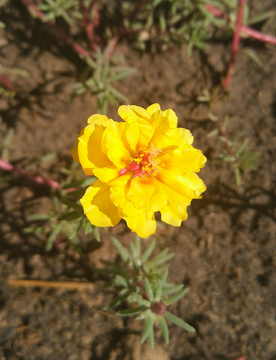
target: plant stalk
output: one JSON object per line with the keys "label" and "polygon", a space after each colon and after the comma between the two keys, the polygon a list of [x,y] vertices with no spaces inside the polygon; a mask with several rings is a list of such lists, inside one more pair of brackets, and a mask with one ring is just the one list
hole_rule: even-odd
{"label": "plant stalk", "polygon": [[[272,35],[266,34],[264,34],[249,27],[242,25],[241,24],[240,31],[240,35],[242,36],[251,37],[257,40],[269,43],[276,45],[276,37]],[[219,9],[212,5],[208,4],[205,5],[205,6],[207,10],[215,16],[220,17],[226,20],[230,20],[229,19],[228,15],[223,13]]]}
{"label": "plant stalk", "polygon": [[[60,190],[62,189],[62,185],[56,181],[55,181],[51,179],[45,179],[40,176],[37,176],[30,173],[28,173],[21,169],[15,167],[11,164],[1,159],[0,160],[0,169],[11,172],[15,174],[26,178],[40,185],[46,185],[53,189]],[[70,192],[76,190],[75,188],[70,188],[65,191]]]}
{"label": "plant stalk", "polygon": [[90,54],[83,48],[79,45],[75,43],[66,35],[64,31],[51,21],[45,19],[46,17],[44,13],[40,10],[32,3],[28,0],[21,0],[28,8],[35,12],[36,15],[55,31],[58,36],[63,39],[65,43],[66,43],[70,46],[78,53],[82,56],[86,58],[90,58]]}
{"label": "plant stalk", "polygon": [[5,76],[0,73],[0,81],[5,87],[7,89],[11,91],[14,91],[15,90],[13,85]]}
{"label": "plant stalk", "polygon": [[224,91],[225,90],[227,90],[230,84],[232,78],[234,65],[238,49],[239,49],[240,37],[240,32],[242,23],[243,13],[243,7],[246,2],[246,0],[240,0],[239,2],[238,13],[236,23],[235,30],[232,43],[231,57],[228,66],[226,77],[223,82]]}

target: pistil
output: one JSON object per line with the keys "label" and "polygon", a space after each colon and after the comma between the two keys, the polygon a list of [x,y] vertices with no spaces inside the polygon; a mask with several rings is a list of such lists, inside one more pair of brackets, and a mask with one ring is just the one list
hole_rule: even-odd
{"label": "pistil", "polygon": [[133,178],[140,176],[148,176],[152,177],[156,176],[159,172],[158,167],[160,165],[160,161],[157,157],[161,150],[159,149],[154,149],[153,143],[151,145],[142,149],[132,158],[127,167],[120,170],[119,175],[124,175],[126,172],[131,171],[133,172]]}

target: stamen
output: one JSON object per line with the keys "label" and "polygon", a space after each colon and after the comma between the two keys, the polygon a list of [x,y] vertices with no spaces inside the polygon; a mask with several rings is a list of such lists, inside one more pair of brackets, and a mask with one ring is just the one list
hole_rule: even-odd
{"label": "stamen", "polygon": [[157,157],[161,151],[160,149],[154,149],[154,145],[152,143],[147,147],[142,148],[137,154],[132,158],[128,166],[124,168],[119,171],[119,175],[124,175],[128,171],[133,171],[133,178],[140,176],[144,176],[155,177],[159,173],[158,166],[161,165],[160,161]]}

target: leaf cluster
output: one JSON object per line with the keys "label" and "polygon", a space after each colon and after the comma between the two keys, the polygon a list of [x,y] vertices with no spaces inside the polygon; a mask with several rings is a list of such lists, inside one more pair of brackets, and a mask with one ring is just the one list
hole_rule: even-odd
{"label": "leaf cluster", "polygon": [[[78,251],[82,251],[85,246],[79,234],[79,230],[83,229],[85,235],[92,233],[97,241],[100,241],[100,235],[97,227],[91,224],[83,212],[83,209],[78,199],[82,197],[87,187],[91,185],[96,179],[95,177],[91,177],[83,179],[79,179],[79,174],[76,170],[77,163],[73,162],[71,168],[67,169],[61,169],[61,172],[67,176],[60,191],[52,189],[50,193],[50,197],[52,206],[50,212],[33,214],[26,218],[30,225],[24,228],[25,234],[42,234],[46,235],[46,242],[45,247],[46,251],[51,251],[56,242],[66,241]],[[40,162],[49,160],[51,154],[47,154],[44,159],[40,159]]]}
{"label": "leaf cluster", "polygon": [[[196,47],[200,49],[204,48],[206,41],[212,37],[216,27],[222,28],[227,26],[227,21],[223,19],[218,19],[206,9],[205,5],[209,4],[215,6],[223,12],[229,13],[231,9],[235,11],[235,1],[195,0],[197,1],[187,0],[152,0],[147,2],[146,6],[141,8],[137,16],[133,19],[126,13],[124,17],[124,27],[131,32],[138,34],[137,38],[140,48],[144,50],[148,41],[156,39],[161,42],[163,50],[166,50],[170,43],[174,43],[179,47],[184,43],[188,44],[187,51],[187,55],[191,54],[193,48]],[[132,8],[127,7],[131,14]]]}
{"label": "leaf cluster", "polygon": [[187,293],[188,289],[182,284],[177,285],[167,282],[168,272],[168,265],[166,262],[174,256],[167,247],[156,256],[150,259],[156,244],[156,240],[152,240],[146,249],[142,253],[140,239],[137,235],[135,241],[130,243],[129,249],[125,248],[115,237],[111,239],[119,254],[121,259],[121,263],[101,260],[106,267],[102,269],[97,269],[98,273],[111,276],[111,280],[104,285],[105,288],[112,286],[118,288],[118,295],[105,309],[116,308],[126,301],[130,305],[129,309],[116,311],[116,315],[124,317],[135,315],[137,320],[144,320],[145,327],[140,340],[142,344],[147,339],[151,347],[154,348],[154,327],[155,323],[159,324],[162,332],[165,343],[169,344],[169,333],[166,319],[188,331],[192,332],[196,330],[178,317],[167,311],[167,307],[181,298]]}
{"label": "leaf cluster", "polygon": [[108,104],[118,105],[118,99],[127,103],[127,98],[111,84],[114,82],[129,76],[137,70],[131,67],[126,67],[116,66],[114,62],[110,60],[106,49],[104,52],[97,50],[94,54],[93,58],[89,59],[85,59],[87,66],[82,75],[83,80],[74,84],[73,87],[74,90],[73,97],[80,95],[87,91],[93,96],[96,96],[97,100],[97,113],[107,114]]}
{"label": "leaf cluster", "polygon": [[[228,152],[226,148],[216,159],[215,157],[214,162],[219,161],[224,161],[230,163],[234,171],[236,183],[237,187],[241,185],[241,174],[249,170],[253,170],[256,171],[258,167],[259,152],[249,150],[248,147],[249,139],[240,140],[242,133],[239,133],[234,136],[230,138],[225,137],[220,135],[218,129],[215,129],[206,136],[210,138],[218,135],[218,139],[225,144],[227,141]],[[229,117],[225,115],[222,125],[225,130],[229,121]],[[231,152],[229,155],[229,148]]]}

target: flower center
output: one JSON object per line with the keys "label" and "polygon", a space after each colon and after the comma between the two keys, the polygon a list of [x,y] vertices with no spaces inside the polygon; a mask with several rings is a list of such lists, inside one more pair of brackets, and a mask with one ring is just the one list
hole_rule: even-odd
{"label": "flower center", "polygon": [[142,148],[135,156],[131,158],[128,166],[120,170],[119,175],[123,175],[128,171],[133,171],[133,178],[140,176],[147,176],[154,177],[159,173],[158,169],[158,165],[160,165],[160,161],[157,157],[161,150],[159,149],[154,149],[153,143],[150,146]]}

